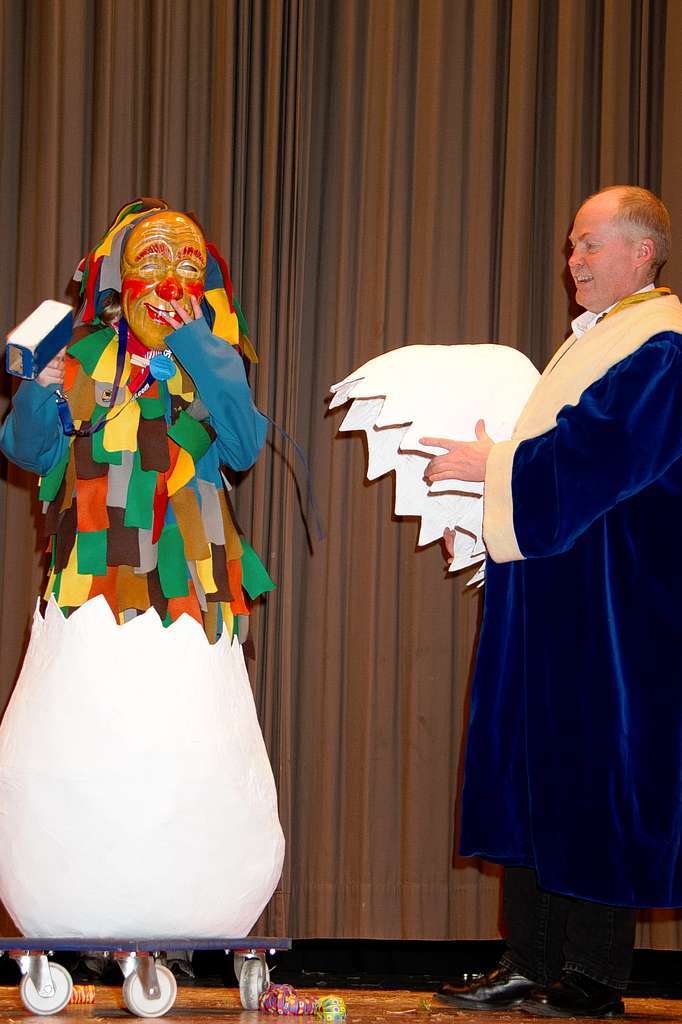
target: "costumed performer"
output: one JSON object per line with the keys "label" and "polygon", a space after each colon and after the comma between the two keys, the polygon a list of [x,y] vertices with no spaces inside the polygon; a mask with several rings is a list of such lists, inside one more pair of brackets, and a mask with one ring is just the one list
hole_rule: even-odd
{"label": "costumed performer", "polygon": [[268,423],[253,405],[240,354],[255,359],[244,318],[234,297],[227,268],[215,247],[207,244],[197,223],[158,200],[139,200],[124,206],[98,246],[83,260],[77,272],[82,302],[63,367],[63,390],[72,422],[64,427],[56,398],[60,373],[59,358],[35,380],[21,383],[0,437],[0,448],[11,461],[42,476],[39,493],[46,513],[46,531],[50,539],[50,576],[44,598],[53,596],[65,613],[102,593],[120,621],[154,606],[166,626],[184,612],[201,622],[211,643],[220,636],[224,621],[231,632],[238,632],[240,618],[249,615],[249,600],[273,586],[255,553],[239,536],[226,499],[220,465],[243,471],[255,463]]}
{"label": "costumed performer", "polygon": [[[246,634],[251,599],[274,587],[264,567],[233,521],[220,466],[243,471],[253,464],[264,441],[268,420],[254,407],[242,358],[256,360],[224,260],[191,216],[170,209],[163,200],[140,199],[126,205],[77,270],[81,299],[70,344],[35,380],[21,383],[0,435],[1,450],[18,465],[39,474],[50,556],[45,617],[36,612],[28,653],[0,731],[0,896],[24,934],[169,936],[244,935],[252,927],[280,877],[284,847],[275,789],[239,642]],[[159,791],[151,803],[140,780],[158,779]],[[56,885],[54,865],[63,865]]]}

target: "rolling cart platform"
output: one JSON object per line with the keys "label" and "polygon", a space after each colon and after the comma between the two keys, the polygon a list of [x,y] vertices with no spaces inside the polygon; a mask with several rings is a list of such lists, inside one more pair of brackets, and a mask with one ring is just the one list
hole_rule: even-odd
{"label": "rolling cart platform", "polygon": [[70,938],[19,937],[0,937],[0,956],[6,954],[17,962],[21,972],[20,995],[25,1006],[31,1013],[42,1015],[58,1014],[69,1002],[73,989],[72,977],[63,966],[48,959],[54,953],[67,951],[103,955],[118,963],[123,975],[123,999],[128,1010],[137,1017],[159,1017],[168,1012],[175,1003],[177,992],[176,978],[166,966],[157,963],[157,958],[166,951],[222,950],[233,954],[235,974],[238,980],[242,1005],[246,1009],[258,1009],[259,996],[269,985],[269,971],[265,955],[291,949],[291,940],[271,937],[225,938],[174,938],[162,937],[150,939]]}

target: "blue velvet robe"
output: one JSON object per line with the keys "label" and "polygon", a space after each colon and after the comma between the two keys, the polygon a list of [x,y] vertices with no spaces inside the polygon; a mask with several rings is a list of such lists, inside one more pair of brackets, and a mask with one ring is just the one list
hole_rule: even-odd
{"label": "blue velvet robe", "polygon": [[616,905],[674,907],[682,905],[682,631],[680,594],[682,569],[682,334],[667,332],[656,335],[585,390],[577,404],[560,410],[556,427],[519,445],[514,456],[512,476],[513,524],[524,561],[487,565],[484,615],[472,696],[462,809],[461,851],[500,863],[536,868],[541,886],[549,890]]}

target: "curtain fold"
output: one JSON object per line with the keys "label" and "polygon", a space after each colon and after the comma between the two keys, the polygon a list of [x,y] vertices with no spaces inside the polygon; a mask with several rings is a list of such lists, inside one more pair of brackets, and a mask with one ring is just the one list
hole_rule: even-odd
{"label": "curtain fold", "polygon": [[[197,0],[190,7],[175,0],[0,0],[0,230],[4,255],[0,315],[4,332],[46,297],[60,298],[77,261],[105,229],[117,207],[137,194],[157,195],[194,212],[227,256],[260,360],[251,377],[258,405],[304,447],[327,536],[318,540],[305,476],[292,445],[273,427],[257,467],[237,481],[233,496],[239,521],[279,585],[253,612],[250,676],[277,783],[288,850],[282,883],[257,928],[267,933],[341,938],[482,939],[499,936],[498,871],[455,855],[464,725],[482,597],[448,576],[438,545],[416,553],[417,524],[392,516],[393,480],[364,484],[365,454],[359,435],[338,435],[341,413],[326,411],[327,388],[370,357],[402,344],[494,341],[518,347],[542,367],[565,335],[572,309],[562,254],[573,215],[582,197],[605,184],[632,181],[662,192],[680,236],[682,151],[676,117],[681,94],[682,5],[653,0]],[[0,486],[0,690],[6,700],[14,682],[42,572],[33,479],[4,466]],[[682,947],[682,926],[674,913],[644,916],[639,938],[648,945]],[[678,293],[682,284],[681,242],[663,277]]]}

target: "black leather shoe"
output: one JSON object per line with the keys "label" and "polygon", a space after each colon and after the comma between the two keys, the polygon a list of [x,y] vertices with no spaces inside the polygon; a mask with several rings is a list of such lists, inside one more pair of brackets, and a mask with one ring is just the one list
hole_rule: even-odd
{"label": "black leather shoe", "polygon": [[534,990],[539,987],[536,983],[506,967],[500,965],[468,986],[456,986],[446,981],[434,995],[435,1000],[461,1009],[482,1010],[503,1010],[519,1005]]}
{"label": "black leather shoe", "polygon": [[548,1017],[589,1017],[606,1018],[624,1015],[624,1005],[619,991],[604,985],[578,972],[572,971],[563,971],[560,980],[545,988],[536,988],[535,992],[522,1002],[520,1009],[529,1014]]}

